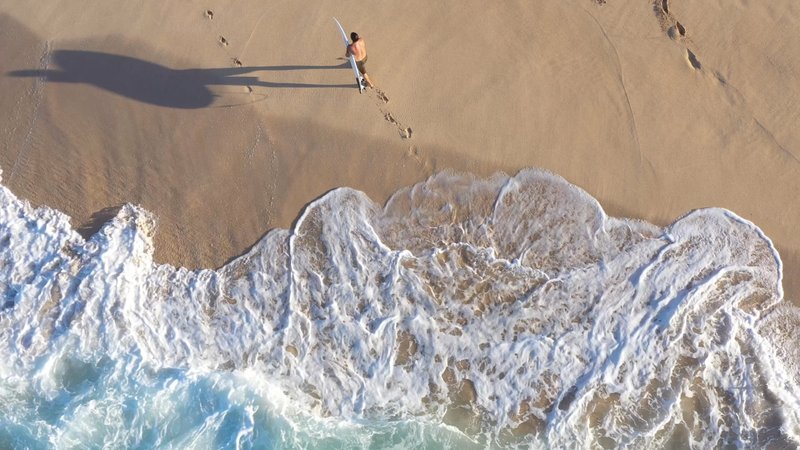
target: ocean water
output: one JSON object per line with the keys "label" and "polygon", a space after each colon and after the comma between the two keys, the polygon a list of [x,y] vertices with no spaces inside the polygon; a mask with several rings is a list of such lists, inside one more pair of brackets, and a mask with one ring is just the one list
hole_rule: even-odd
{"label": "ocean water", "polygon": [[384,207],[354,189],[338,188],[307,206],[292,229],[272,231],[244,255],[220,269],[192,271],[152,262],[156,218],[139,207],[127,205],[91,239],[84,241],[61,212],[45,207],[35,209],[0,185],[0,448],[578,448],[795,448],[800,442],[799,311],[783,302],[781,259],[759,227],[724,209],[693,210],[664,229],[644,222],[607,217],[597,200],[554,174],[530,169],[511,177],[500,175],[487,179],[444,173],[396,193]]}

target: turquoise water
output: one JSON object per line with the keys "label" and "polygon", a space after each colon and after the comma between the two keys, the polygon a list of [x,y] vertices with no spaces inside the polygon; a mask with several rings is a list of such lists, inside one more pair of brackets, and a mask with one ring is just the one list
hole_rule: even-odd
{"label": "turquoise water", "polygon": [[0,423],[0,448],[298,448],[321,449],[356,448],[480,448],[478,444],[455,429],[414,421],[344,423],[336,420],[313,417],[289,406],[286,398],[279,393],[273,393],[251,373],[229,373],[192,374],[184,370],[162,370],[153,372],[105,361],[85,362],[66,359],[59,362],[47,382],[49,395],[42,395],[42,386],[27,380],[5,383],[0,396],[3,419]]}

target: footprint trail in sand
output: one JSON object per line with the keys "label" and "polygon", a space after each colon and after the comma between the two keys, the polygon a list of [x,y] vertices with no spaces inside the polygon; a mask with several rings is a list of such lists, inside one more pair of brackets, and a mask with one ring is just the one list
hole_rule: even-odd
{"label": "footprint trail in sand", "polygon": [[[401,139],[410,139],[413,134],[413,128],[398,120],[395,115],[388,108],[389,98],[384,91],[378,88],[373,88],[368,91],[370,94],[384,119],[396,129]],[[230,41],[213,25],[214,14],[213,10],[208,9],[203,12],[203,15],[209,24],[212,33],[217,35],[216,41],[221,49],[225,52],[229,59],[235,67],[242,67],[243,63],[239,58],[229,51],[230,45]],[[254,90],[252,86],[246,86],[247,92],[252,94]]]}
{"label": "footprint trail in sand", "polygon": [[412,128],[399,121],[395,118],[394,114],[390,112],[387,106],[389,99],[385,93],[385,92],[378,88],[374,88],[370,91],[374,92],[374,95],[377,100],[376,104],[378,107],[385,120],[396,128],[399,134],[402,139],[411,139],[413,132]]}

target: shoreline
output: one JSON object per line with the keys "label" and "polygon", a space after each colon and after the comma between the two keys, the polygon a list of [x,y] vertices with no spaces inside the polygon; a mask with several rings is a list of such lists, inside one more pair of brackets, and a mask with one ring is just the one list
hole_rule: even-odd
{"label": "shoreline", "polygon": [[[6,140],[0,159],[5,185],[21,198],[66,212],[80,229],[126,201],[139,204],[161,218],[156,238],[156,261],[191,268],[215,268],[243,253],[272,229],[287,228],[309,202],[338,186],[355,187],[381,205],[397,190],[417,183],[444,169],[482,177],[534,167],[555,173],[594,196],[610,216],[639,218],[662,228],[692,210],[707,207],[724,207],[759,226],[782,254],[786,299],[800,305],[800,210],[790,208],[800,190],[800,134],[791,124],[800,107],[790,101],[800,95],[791,73],[800,73],[800,62],[788,58],[800,43],[771,47],[770,42],[800,42],[800,26],[783,28],[785,36],[767,25],[771,13],[782,12],[783,22],[800,24],[800,15],[789,3],[737,6],[710,16],[697,5],[670,5],[669,15],[658,15],[650,4],[540,3],[505,8],[468,3],[454,10],[443,4],[369,5],[322,3],[313,12],[301,4],[263,6],[252,0],[234,8],[223,3],[137,8],[118,1],[89,12],[64,0],[48,0],[30,12],[8,6],[0,8],[1,31],[12,37],[0,43],[6,58],[0,65],[0,112]],[[373,92],[358,96],[340,59],[343,49],[331,17],[336,15],[367,39],[370,51],[369,71],[390,100],[386,103]],[[737,34],[749,37],[733,46],[721,26],[735,18]],[[492,52],[490,43],[497,39],[510,43],[507,53]],[[292,45],[275,45],[300,28]],[[413,138],[404,140],[401,130],[413,128]],[[677,20],[685,33],[673,33]],[[354,13],[342,18],[341,7]]]}
{"label": "shoreline", "polygon": [[[164,264],[190,270],[219,270],[248,253],[270,234],[277,231],[291,229],[307,207],[339,187],[353,188],[349,186],[337,186],[329,189],[307,202],[299,209],[297,213],[285,226],[277,225],[264,232],[250,244],[240,249],[229,242],[225,248],[220,249],[219,240],[215,242],[212,236],[189,238],[185,235],[167,234],[158,216],[155,216],[157,231],[153,238],[155,264]],[[795,306],[800,306],[800,280],[787,276],[787,267],[791,270],[800,265],[797,255],[788,255],[761,229],[763,236],[770,240],[781,261],[783,279],[784,299]],[[70,216],[73,229],[87,241],[119,213],[122,205],[104,208],[94,213],[85,221],[79,224]],[[674,218],[671,222],[664,224],[655,223],[639,218],[617,213],[603,205],[601,201],[595,199],[608,217],[646,222],[664,230],[691,213],[706,208],[700,208],[689,211]],[[482,177],[469,172],[460,172],[449,169],[444,172],[451,172],[476,182],[497,176],[516,176],[502,171],[496,172],[488,177]],[[411,185],[398,188],[380,202],[370,197],[375,204],[383,208],[395,193],[425,183],[429,177]],[[196,251],[204,247],[197,246],[197,242],[209,242],[216,253]],[[46,204],[34,205],[34,207],[46,207],[58,210]],[[187,248],[196,250],[190,254],[183,250]],[[569,183],[585,192],[582,187]]]}

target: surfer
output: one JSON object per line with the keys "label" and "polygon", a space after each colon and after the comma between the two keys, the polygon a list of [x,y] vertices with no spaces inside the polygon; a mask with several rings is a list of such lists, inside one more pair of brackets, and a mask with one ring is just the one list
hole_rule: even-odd
{"label": "surfer", "polygon": [[365,68],[365,64],[367,60],[366,46],[364,39],[359,36],[356,32],[351,32],[350,36],[352,40],[351,44],[347,46],[346,57],[350,57],[351,55],[355,58],[357,67],[364,78],[368,87],[373,88],[374,86],[370,80],[370,79]]}

